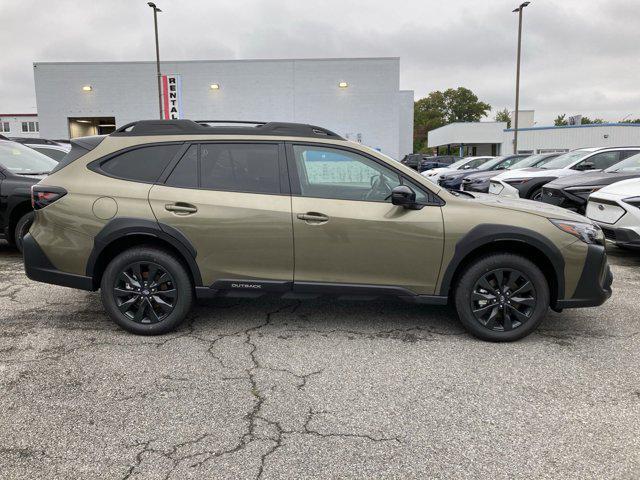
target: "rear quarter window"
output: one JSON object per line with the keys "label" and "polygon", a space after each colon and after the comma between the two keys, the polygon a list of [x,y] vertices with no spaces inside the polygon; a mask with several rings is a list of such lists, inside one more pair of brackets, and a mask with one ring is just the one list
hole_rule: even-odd
{"label": "rear quarter window", "polygon": [[98,165],[92,165],[92,170],[120,179],[150,183],[156,182],[164,170],[182,147],[182,144],[162,144],[139,147],[117,154],[105,160],[99,161]]}

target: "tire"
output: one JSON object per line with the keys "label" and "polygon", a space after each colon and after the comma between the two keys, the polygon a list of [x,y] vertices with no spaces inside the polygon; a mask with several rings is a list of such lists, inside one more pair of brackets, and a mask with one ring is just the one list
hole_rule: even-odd
{"label": "tire", "polygon": [[34,212],[31,211],[23,215],[18,221],[14,230],[13,235],[13,242],[17,249],[22,253],[23,249],[23,240],[24,236],[28,233],[30,227],[33,222],[34,218]]}
{"label": "tire", "polygon": [[528,198],[535,201],[541,201],[542,195],[542,187],[538,187],[531,192]]}
{"label": "tire", "polygon": [[[540,269],[526,258],[513,254],[493,254],[477,259],[467,267],[465,272],[460,278],[454,294],[456,308],[461,322],[468,332],[480,339],[496,342],[505,342],[518,340],[530,334],[540,323],[549,309],[550,298],[548,282]],[[517,297],[512,293],[518,293]]]}
{"label": "tire", "polygon": [[190,276],[182,262],[171,253],[151,246],[142,246],[129,249],[118,255],[106,267],[101,282],[101,296],[104,307],[111,318],[121,327],[129,332],[141,335],[158,335],[173,331],[183,322],[193,303],[194,289]]}

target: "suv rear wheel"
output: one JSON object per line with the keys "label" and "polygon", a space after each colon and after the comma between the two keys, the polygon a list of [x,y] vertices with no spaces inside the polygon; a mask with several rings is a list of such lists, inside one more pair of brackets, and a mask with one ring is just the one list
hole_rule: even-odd
{"label": "suv rear wheel", "polygon": [[104,306],[111,318],[124,329],[136,334],[149,335],[163,334],[173,330],[183,322],[193,303],[193,286],[187,270],[173,254],[157,248],[141,246],[127,250],[114,258],[108,265],[103,275],[101,283],[101,295]]}
{"label": "suv rear wheel", "polygon": [[548,311],[550,299],[548,283],[543,273],[529,259],[513,254],[494,254],[480,258],[472,263],[460,279],[455,292],[455,302],[457,311],[462,323],[471,334],[484,340],[495,341],[512,341],[525,337],[537,327]]}

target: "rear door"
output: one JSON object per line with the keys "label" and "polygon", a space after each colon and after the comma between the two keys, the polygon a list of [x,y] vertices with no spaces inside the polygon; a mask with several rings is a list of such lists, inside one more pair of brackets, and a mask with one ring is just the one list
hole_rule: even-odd
{"label": "rear door", "polygon": [[283,145],[276,142],[203,142],[191,144],[177,164],[163,176],[161,185],[154,185],[150,190],[149,201],[158,221],[181,231],[197,250],[197,261],[205,287],[218,282],[217,286],[228,287],[239,284],[234,280],[270,280],[275,285],[289,285],[293,278],[293,237],[290,198]]}
{"label": "rear door", "polygon": [[392,204],[388,197],[392,188],[402,183],[409,184],[423,202],[438,200],[429,190],[410,182],[382,161],[350,149],[314,144],[293,143],[286,146],[292,181],[292,205],[295,246],[295,272],[294,279],[296,288],[311,287],[325,288],[332,283],[338,288],[365,286],[385,286],[402,288],[418,294],[433,294],[440,266],[443,246],[443,221],[440,205],[426,206],[420,210],[409,210]]}

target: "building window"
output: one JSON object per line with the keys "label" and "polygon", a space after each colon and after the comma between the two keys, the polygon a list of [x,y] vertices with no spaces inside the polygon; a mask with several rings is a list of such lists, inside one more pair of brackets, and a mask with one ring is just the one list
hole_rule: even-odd
{"label": "building window", "polygon": [[10,131],[10,126],[9,122],[0,122],[0,132],[3,133],[9,133]]}
{"label": "building window", "polygon": [[21,122],[22,132],[39,132],[39,122]]}

